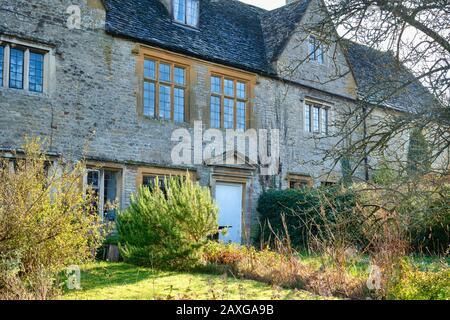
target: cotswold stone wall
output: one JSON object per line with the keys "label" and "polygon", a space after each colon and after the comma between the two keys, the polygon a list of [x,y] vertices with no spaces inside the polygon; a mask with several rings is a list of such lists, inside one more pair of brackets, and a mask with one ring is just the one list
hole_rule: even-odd
{"label": "cotswold stone wall", "polygon": [[[76,160],[84,156],[100,163],[114,163],[122,167],[123,175],[121,201],[123,206],[128,205],[131,194],[136,191],[136,181],[139,167],[172,167],[171,154],[172,147],[171,134],[177,128],[182,127],[192,130],[192,121],[199,120],[209,121],[209,72],[205,64],[193,61],[192,82],[190,89],[190,123],[177,126],[170,122],[144,118],[138,115],[137,109],[138,91],[137,59],[133,52],[137,43],[121,38],[114,38],[104,32],[105,13],[99,0],[42,0],[38,2],[26,0],[0,0],[0,35],[5,41],[17,39],[31,44],[41,44],[52,49],[53,63],[48,92],[38,94],[0,87],[0,148],[19,148],[25,136],[38,136],[46,139],[50,150]],[[287,84],[264,77],[258,77],[255,89],[255,99],[252,109],[252,122],[254,128],[281,129],[281,173],[269,179],[257,176],[257,172],[247,180],[245,222],[248,229],[257,225],[256,203],[263,189],[271,187],[287,187],[286,174],[291,173],[310,174],[319,180],[332,168],[331,164],[322,164],[323,153],[319,150],[331,145],[332,141],[317,140],[310,134],[304,132],[303,105],[306,96],[327,101],[336,110],[351,102],[345,99],[313,89]],[[72,3],[81,7],[81,30],[72,30],[67,27],[67,9]],[[202,185],[210,186],[213,172],[210,166],[196,166],[197,174]],[[340,175],[340,167],[334,167],[335,174]],[[335,90],[343,89],[340,84]]]}

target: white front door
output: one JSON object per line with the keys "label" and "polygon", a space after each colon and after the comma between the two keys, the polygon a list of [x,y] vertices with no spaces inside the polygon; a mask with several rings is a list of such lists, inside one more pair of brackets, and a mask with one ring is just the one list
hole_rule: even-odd
{"label": "white front door", "polygon": [[219,208],[219,226],[222,228],[227,228],[228,232],[224,235],[220,234],[220,241],[227,243],[231,242],[241,244],[242,240],[242,217],[243,185],[239,184],[217,183],[215,192],[216,196],[216,201]]}

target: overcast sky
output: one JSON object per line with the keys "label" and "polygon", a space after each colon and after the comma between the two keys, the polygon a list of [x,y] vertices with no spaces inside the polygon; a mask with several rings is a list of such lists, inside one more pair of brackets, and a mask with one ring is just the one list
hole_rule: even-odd
{"label": "overcast sky", "polygon": [[286,0],[240,0],[240,1],[254,5],[265,9],[270,10],[283,6],[286,2]]}

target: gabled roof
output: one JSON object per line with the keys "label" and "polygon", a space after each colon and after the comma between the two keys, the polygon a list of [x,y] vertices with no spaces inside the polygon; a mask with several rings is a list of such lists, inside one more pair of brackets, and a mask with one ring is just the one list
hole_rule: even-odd
{"label": "gabled roof", "polygon": [[274,61],[278,58],[306,11],[311,0],[300,0],[274,10],[266,12],[260,16],[264,38],[266,53],[269,63]]}
{"label": "gabled roof", "polygon": [[394,56],[391,52],[384,52],[344,39],[343,44],[346,49],[349,62],[352,68],[357,81],[359,97],[375,104],[410,112],[421,111],[430,106],[433,101],[433,97],[429,91],[418,81],[411,71],[401,64],[399,64]]}

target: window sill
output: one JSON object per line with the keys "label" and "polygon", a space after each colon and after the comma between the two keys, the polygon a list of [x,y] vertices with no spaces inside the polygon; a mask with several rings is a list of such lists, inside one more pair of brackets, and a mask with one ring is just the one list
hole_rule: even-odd
{"label": "window sill", "polygon": [[312,65],[321,67],[325,67],[326,65],[326,63],[325,62],[321,63],[315,60],[308,60],[308,62]]}
{"label": "window sill", "polygon": [[206,126],[206,129],[218,130],[224,133],[226,133],[227,130],[233,130],[237,132],[243,133],[243,134],[249,130],[251,130],[254,128],[246,128],[245,130],[241,129],[229,128],[228,129],[224,128],[216,128],[208,126]]}
{"label": "window sill", "polygon": [[199,26],[193,26],[186,24],[184,24],[184,23],[173,20],[173,24],[179,27],[192,31],[196,32],[200,32],[199,28],[197,27]]}
{"label": "window sill", "polygon": [[179,127],[183,127],[188,128],[192,127],[190,123],[188,122],[176,122],[172,120],[167,120],[159,118],[152,117],[143,115],[144,116],[141,116],[142,119],[147,122],[151,122],[159,124],[170,125]]}
{"label": "window sill", "polygon": [[330,134],[326,134],[319,132],[314,132],[302,131],[303,135],[309,137],[327,138],[331,137],[328,135]]}
{"label": "window sill", "polygon": [[27,96],[34,97],[45,98],[49,98],[49,94],[44,92],[35,92],[27,90],[22,89],[18,89],[6,87],[0,87],[0,92],[3,93],[15,93]]}

